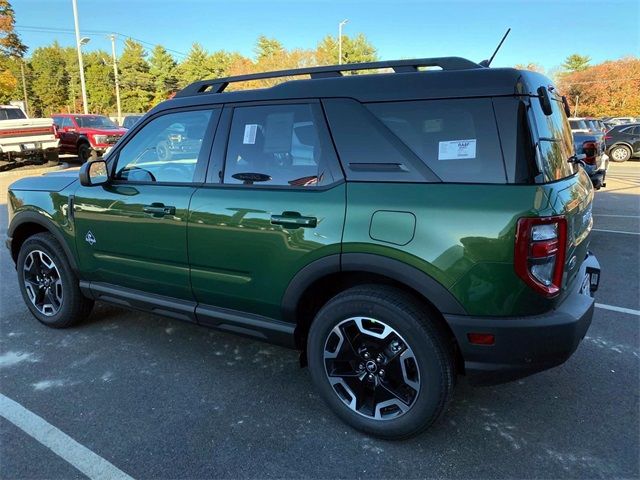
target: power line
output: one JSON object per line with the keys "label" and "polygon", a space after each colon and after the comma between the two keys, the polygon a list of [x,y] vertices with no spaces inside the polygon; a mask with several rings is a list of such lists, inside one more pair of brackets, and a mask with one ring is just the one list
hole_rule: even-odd
{"label": "power line", "polygon": [[[15,29],[19,31],[28,32],[55,33],[75,35],[75,31],[71,29],[52,27],[45,27],[25,25],[16,25]],[[158,43],[149,42],[129,35],[118,32],[105,30],[82,30],[82,32],[91,35],[103,35],[114,34],[124,38],[130,39],[151,47],[155,47]],[[165,47],[166,51],[185,57],[189,54],[171,49]]]}

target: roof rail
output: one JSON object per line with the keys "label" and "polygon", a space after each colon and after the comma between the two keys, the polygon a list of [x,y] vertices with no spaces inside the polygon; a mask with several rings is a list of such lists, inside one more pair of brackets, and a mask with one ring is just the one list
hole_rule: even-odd
{"label": "roof rail", "polygon": [[310,75],[312,79],[335,77],[342,77],[342,72],[349,71],[391,68],[396,73],[417,72],[420,67],[439,67],[443,70],[462,70],[483,68],[481,65],[460,57],[441,57],[417,59],[384,61],[311,67],[250,74],[194,82],[178,92],[173,98],[191,96],[206,93],[222,93],[230,83],[302,75]]}

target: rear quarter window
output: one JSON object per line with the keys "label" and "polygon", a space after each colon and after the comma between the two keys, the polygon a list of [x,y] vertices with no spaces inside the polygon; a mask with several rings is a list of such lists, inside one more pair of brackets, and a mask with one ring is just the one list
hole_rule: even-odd
{"label": "rear quarter window", "polygon": [[539,99],[535,97],[531,97],[531,108],[537,132],[540,169],[547,181],[558,180],[573,175],[577,167],[568,161],[574,154],[573,138],[570,125],[565,113],[563,103],[551,96],[552,115],[546,115],[542,110]]}
{"label": "rear quarter window", "polygon": [[375,116],[439,177],[445,182],[478,183],[507,183],[505,169],[491,99],[457,99],[455,100],[440,100],[370,103],[366,106]]}

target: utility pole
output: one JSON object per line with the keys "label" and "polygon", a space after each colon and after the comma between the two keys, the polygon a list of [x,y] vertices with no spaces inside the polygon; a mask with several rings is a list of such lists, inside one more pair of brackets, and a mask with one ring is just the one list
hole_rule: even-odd
{"label": "utility pole", "polygon": [[28,117],[29,115],[29,111],[27,95],[26,81],[25,77],[24,64],[24,60],[21,59],[21,64],[20,62],[21,70],[22,82],[23,92],[25,111]]}
{"label": "utility pole", "polygon": [[75,28],[76,44],[78,57],[80,76],[83,105],[84,113],[88,115],[88,106],[84,72],[82,53],[82,44],[80,36],[77,4],[77,0],[72,0],[74,19]]}
{"label": "utility pole", "polygon": [[121,107],[120,94],[117,61],[115,45],[116,34],[112,34],[110,35],[112,50],[112,54],[114,74],[115,86],[116,99],[117,105],[117,113],[118,123],[120,124],[122,120],[121,113]]}
{"label": "utility pole", "polygon": [[574,117],[577,117],[578,115],[578,111],[579,95],[577,95],[574,109]]}
{"label": "utility pole", "polygon": [[348,19],[345,19],[339,23],[339,28],[338,43],[339,49],[338,60],[338,64],[342,64],[342,30],[344,25],[348,23]]}

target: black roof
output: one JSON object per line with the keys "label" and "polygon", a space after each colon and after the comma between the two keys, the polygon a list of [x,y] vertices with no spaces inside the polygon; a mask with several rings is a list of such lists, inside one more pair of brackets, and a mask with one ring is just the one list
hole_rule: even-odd
{"label": "black roof", "polygon": [[[535,95],[538,86],[551,84],[550,80],[537,73],[509,68],[489,68],[459,57],[417,59],[315,67],[222,78],[195,82],[176,94],[174,98],[159,105],[153,110],[161,110],[183,106],[255,101],[347,97],[366,102],[397,100],[501,96],[520,94]],[[284,82],[272,87],[237,91],[224,91],[228,84],[268,78],[286,78]],[[385,73],[354,75],[343,75],[341,72],[387,68]],[[420,67],[439,66],[441,70],[421,70]],[[312,78],[300,79],[291,79],[306,74]]]}

